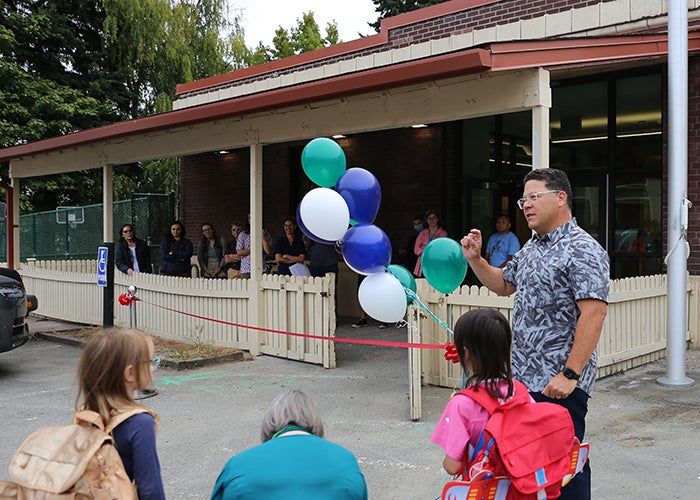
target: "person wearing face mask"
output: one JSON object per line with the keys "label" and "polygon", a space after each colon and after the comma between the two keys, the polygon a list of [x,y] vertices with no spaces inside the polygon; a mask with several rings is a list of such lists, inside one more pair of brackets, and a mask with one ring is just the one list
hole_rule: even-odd
{"label": "person wearing face mask", "polygon": [[415,247],[415,243],[419,233],[423,230],[424,226],[422,215],[418,214],[412,220],[410,234],[404,249],[400,250],[399,253],[404,257],[404,267],[413,273],[419,256],[414,252]]}

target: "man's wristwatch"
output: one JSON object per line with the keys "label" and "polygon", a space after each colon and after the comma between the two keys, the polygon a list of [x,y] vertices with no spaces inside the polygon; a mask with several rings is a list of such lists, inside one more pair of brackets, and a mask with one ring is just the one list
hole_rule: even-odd
{"label": "man's wristwatch", "polygon": [[581,375],[569,367],[565,367],[562,373],[567,379],[572,380],[579,380],[580,376]]}

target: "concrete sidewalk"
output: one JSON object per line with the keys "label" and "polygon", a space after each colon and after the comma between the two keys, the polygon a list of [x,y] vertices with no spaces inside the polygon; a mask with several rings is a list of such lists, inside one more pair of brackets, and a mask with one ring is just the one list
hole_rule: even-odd
{"label": "concrete sidewalk", "polygon": [[[336,370],[264,356],[248,362],[224,364],[183,373],[166,369],[158,372],[155,383],[161,394],[144,402],[160,414],[159,449],[168,498],[207,498],[220,469],[228,457],[258,443],[260,417],[282,386],[303,389],[318,403],[325,421],[327,438],[350,449],[357,456],[368,483],[371,499],[426,499],[438,496],[443,479],[441,450],[428,439],[452,390],[448,388],[423,387],[423,420],[413,423],[409,417],[407,352],[403,349],[338,343]],[[593,499],[622,499],[697,498],[700,485],[700,351],[687,351],[687,375],[698,382],[690,388],[671,388],[658,385],[655,380],[666,373],[664,360],[598,381],[590,402],[587,437],[592,446]],[[405,341],[406,328],[378,329],[376,323],[361,329],[350,328],[352,318],[341,318],[335,335],[339,337]],[[33,332],[78,328],[61,322],[35,321],[31,327]],[[31,344],[3,356],[30,356]]]}

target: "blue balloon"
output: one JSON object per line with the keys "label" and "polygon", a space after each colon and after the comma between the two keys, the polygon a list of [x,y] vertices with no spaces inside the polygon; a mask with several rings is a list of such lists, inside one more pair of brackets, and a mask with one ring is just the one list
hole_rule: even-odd
{"label": "blue balloon", "polygon": [[347,230],[342,240],[342,251],[344,259],[348,266],[357,272],[363,274],[368,274],[384,272],[391,260],[392,250],[390,240],[383,230],[376,226],[371,224],[359,224]]}
{"label": "blue balloon", "polygon": [[355,167],[347,170],[339,179],[336,185],[336,190],[343,198],[347,203],[350,213],[350,218],[359,223],[364,223],[371,224],[377,215],[381,201],[381,191],[379,183],[375,176],[369,171],[359,167]]}
{"label": "blue balloon", "polygon": [[297,205],[296,214],[297,224],[301,231],[305,235],[310,239],[319,243],[332,245],[336,245],[336,241],[326,240],[315,235],[306,227],[302,219],[300,211],[301,203]]}

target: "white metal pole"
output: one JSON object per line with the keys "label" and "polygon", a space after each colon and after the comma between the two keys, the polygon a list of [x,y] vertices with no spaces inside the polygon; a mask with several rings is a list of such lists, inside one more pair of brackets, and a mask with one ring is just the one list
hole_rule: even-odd
{"label": "white metal pole", "polygon": [[[130,306],[129,304],[130,310],[130,328],[134,329],[138,328],[137,327],[136,304],[135,306],[136,301],[131,301]],[[128,287],[128,292],[134,297],[136,293],[136,287],[132,285]]]}
{"label": "white metal pole", "polygon": [[668,212],[667,267],[668,279],[667,312],[667,365],[666,376],[658,379],[658,383],[669,386],[689,386],[695,382],[685,375],[685,342],[687,318],[687,242],[686,238],[687,224],[687,178],[688,90],[688,50],[687,33],[688,17],[686,0],[668,0],[669,19],[668,28],[668,107],[669,114],[668,163]]}

